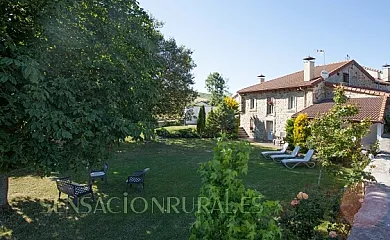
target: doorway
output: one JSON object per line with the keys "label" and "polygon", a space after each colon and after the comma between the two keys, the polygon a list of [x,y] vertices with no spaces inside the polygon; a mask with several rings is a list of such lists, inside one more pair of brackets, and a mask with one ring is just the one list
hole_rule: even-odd
{"label": "doorway", "polygon": [[274,129],[273,125],[273,121],[266,121],[266,126],[267,140],[273,141],[271,140],[273,140],[273,129]]}

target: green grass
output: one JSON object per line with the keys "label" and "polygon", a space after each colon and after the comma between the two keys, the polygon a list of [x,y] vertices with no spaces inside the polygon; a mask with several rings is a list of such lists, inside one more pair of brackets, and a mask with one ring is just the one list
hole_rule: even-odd
{"label": "green grass", "polygon": [[196,129],[196,125],[188,125],[184,126],[173,126],[163,127],[169,131],[172,131],[184,129]]}
{"label": "green grass", "polygon": [[[187,212],[191,209],[189,202],[198,195],[200,186],[200,177],[197,171],[199,164],[212,158],[215,141],[208,139],[176,139],[161,143],[140,144],[132,143],[126,143],[122,145],[114,157],[108,161],[109,167],[108,184],[99,181],[95,183],[94,188],[97,197],[101,197],[104,202],[113,197],[120,198],[111,203],[112,209],[121,213],[103,213],[101,205],[98,205],[98,210],[94,213],[75,213],[71,211],[66,212],[63,201],[59,206],[58,213],[49,213],[42,203],[53,205],[58,195],[55,183],[51,178],[41,178],[34,176],[19,176],[11,177],[10,182],[9,197],[12,209],[0,213],[0,239],[188,239],[190,225],[195,220],[194,213],[185,214],[179,206],[180,213],[162,213],[156,210],[152,213],[150,208],[142,214],[135,214],[128,206],[128,214],[124,213],[123,202],[123,194],[126,189],[125,182],[126,178],[132,171],[150,167],[150,171],[146,178],[145,190],[139,194],[136,188],[129,188],[127,197],[129,207],[132,200],[138,197],[142,197],[148,201],[149,207],[153,197],[159,199],[170,197],[187,198]],[[288,170],[277,164],[259,157],[259,153],[262,149],[254,146],[249,163],[249,174],[243,177],[247,187],[257,189],[268,199],[277,200],[287,203],[300,191],[306,186],[316,182],[318,175],[319,169],[298,168],[294,170]],[[89,179],[86,170],[72,174],[73,180],[84,183]],[[322,180],[322,184],[329,187],[337,183],[325,175]],[[141,200],[137,199],[135,207],[139,212],[143,207]],[[91,206],[93,212],[97,203]],[[82,212],[87,209],[81,208]]]}

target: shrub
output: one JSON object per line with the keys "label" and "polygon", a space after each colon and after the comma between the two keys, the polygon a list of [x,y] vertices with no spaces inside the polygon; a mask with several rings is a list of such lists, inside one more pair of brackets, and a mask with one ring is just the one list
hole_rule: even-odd
{"label": "shrub", "polygon": [[285,130],[286,134],[285,140],[288,144],[289,142],[289,150],[292,150],[294,147],[294,125],[295,119],[293,118],[289,118],[286,122]]}
{"label": "shrub", "polygon": [[218,135],[218,133],[220,133],[218,125],[218,120],[216,115],[214,111],[212,110],[208,113],[206,121],[205,131],[204,135],[208,137],[214,137]]}
{"label": "shrub", "polygon": [[293,135],[293,140],[295,147],[296,145],[300,146],[303,151],[305,151],[308,149],[307,144],[307,140],[310,135],[309,121],[306,114],[299,114],[295,120],[294,122]]}
{"label": "shrub", "polygon": [[369,153],[373,155],[374,156],[376,156],[378,154],[379,150],[379,142],[377,139],[376,141],[370,148],[368,152]]}
{"label": "shrub", "polygon": [[311,189],[304,192],[299,192],[296,197],[291,201],[290,205],[286,208],[279,221],[280,225],[282,229],[283,237],[286,239],[319,239],[321,234],[316,231],[316,227],[321,224],[325,217],[326,210],[330,210],[329,201],[323,193],[317,189]]}
{"label": "shrub", "polygon": [[214,150],[214,156],[212,160],[201,164],[199,171],[202,178],[202,185],[200,191],[200,197],[198,201],[198,209],[196,213],[196,220],[191,229],[190,239],[281,239],[281,233],[279,228],[276,223],[275,218],[282,209],[278,202],[270,201],[262,201],[262,196],[256,190],[246,189],[242,180],[237,178],[238,175],[247,173],[248,169],[248,161],[251,148],[248,142],[241,142],[237,143],[229,142],[222,138],[218,140],[217,144]]}
{"label": "shrub", "polygon": [[203,136],[202,135],[204,132],[206,123],[206,119],[205,108],[204,106],[201,106],[199,112],[197,122],[197,132],[199,136]]}
{"label": "shrub", "polygon": [[166,128],[160,128],[155,130],[156,134],[157,135],[161,137],[168,138],[195,138],[199,137],[195,129],[191,128],[189,128],[173,130],[168,131]]}

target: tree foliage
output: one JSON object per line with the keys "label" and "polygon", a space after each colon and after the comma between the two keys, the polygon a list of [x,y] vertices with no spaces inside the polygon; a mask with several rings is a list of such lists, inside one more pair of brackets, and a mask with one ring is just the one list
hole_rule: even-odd
{"label": "tree foliage", "polygon": [[[335,104],[330,111],[311,121],[310,126],[312,134],[310,140],[316,150],[316,154],[322,166],[333,173],[339,173],[344,174],[347,179],[352,182],[356,182],[362,180],[362,178],[367,177],[363,171],[369,161],[368,156],[361,154],[361,140],[367,133],[371,123],[366,120],[358,122],[349,120],[358,113],[358,106],[347,104],[347,99],[341,86],[335,89],[334,100]],[[344,172],[342,167],[350,168],[351,171]]]}
{"label": "tree foliage", "polygon": [[197,132],[201,137],[204,132],[206,123],[206,118],[205,107],[203,106],[201,106],[199,112],[197,122]]}
{"label": "tree foliage", "polygon": [[177,46],[175,39],[170,39],[166,40],[162,39],[160,44],[161,48],[160,56],[163,64],[160,70],[158,77],[159,88],[161,89],[159,96],[159,101],[155,110],[155,114],[160,117],[179,118],[182,114],[184,108],[196,98],[198,94],[192,87],[194,83],[192,71],[196,66],[192,59],[192,51],[182,46]]}
{"label": "tree foliage", "polygon": [[294,148],[294,126],[295,118],[289,118],[286,122],[285,128],[286,134],[285,140],[288,144],[289,142],[289,148],[290,150]]}
{"label": "tree foliage", "polygon": [[206,122],[206,132],[209,137],[215,136],[219,134],[226,134],[230,137],[234,138],[238,136],[239,116],[239,106],[236,100],[230,97],[225,97],[222,102],[215,111],[209,112]]}
{"label": "tree foliage", "polygon": [[218,118],[213,109],[211,109],[206,118],[205,133],[208,137],[213,137],[220,133],[219,127]]}
{"label": "tree foliage", "polygon": [[[2,142],[0,154],[0,174],[4,174],[18,168],[29,167],[35,170],[41,175],[46,175],[53,171],[82,168],[106,159],[113,144],[128,136],[138,139],[142,136],[151,137],[156,121],[156,115],[166,113],[170,107],[173,113],[183,106],[174,105],[179,101],[191,99],[193,94],[191,87],[192,81],[191,69],[195,66],[191,58],[191,51],[182,47],[178,47],[173,39],[165,40],[159,30],[160,24],[154,20],[133,0],[128,1],[114,0],[52,1],[42,0],[0,1],[0,113],[0,141]],[[175,96],[169,98],[169,93]]]}
{"label": "tree foliage", "polygon": [[222,103],[227,92],[227,80],[223,78],[221,74],[217,72],[214,72],[209,74],[205,82],[206,82],[206,87],[208,91],[211,95],[210,104],[213,106],[217,106]]}
{"label": "tree foliage", "polygon": [[308,139],[310,135],[309,120],[306,114],[299,114],[295,120],[294,123],[293,133],[294,139],[294,145],[297,146],[297,145],[301,147],[303,150],[307,150],[307,139]]}
{"label": "tree foliage", "polygon": [[237,178],[240,175],[247,174],[248,168],[248,161],[251,148],[249,143],[245,142],[233,143],[220,138],[214,150],[214,156],[212,160],[206,163],[202,163],[199,169],[202,179],[202,186],[200,190],[200,196],[198,204],[198,210],[196,213],[196,220],[191,229],[191,234],[190,239],[281,239],[281,233],[275,219],[282,209],[278,202],[270,201],[264,201],[262,195],[255,190],[245,188],[242,180]]}

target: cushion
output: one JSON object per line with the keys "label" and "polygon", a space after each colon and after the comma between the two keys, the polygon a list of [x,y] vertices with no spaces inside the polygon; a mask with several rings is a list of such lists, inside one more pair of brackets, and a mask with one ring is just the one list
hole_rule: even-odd
{"label": "cushion", "polygon": [[102,171],[98,172],[91,172],[90,175],[92,177],[96,177],[103,176],[106,174]]}

